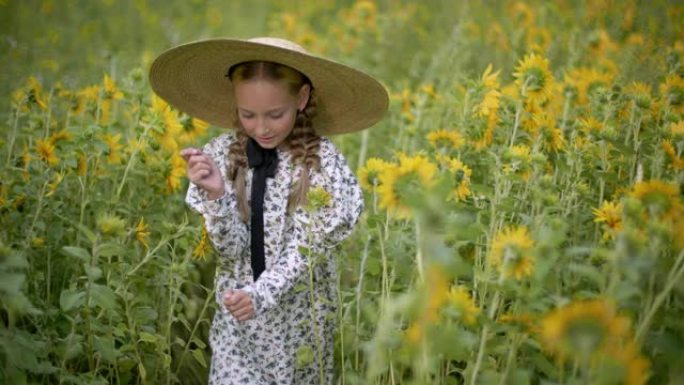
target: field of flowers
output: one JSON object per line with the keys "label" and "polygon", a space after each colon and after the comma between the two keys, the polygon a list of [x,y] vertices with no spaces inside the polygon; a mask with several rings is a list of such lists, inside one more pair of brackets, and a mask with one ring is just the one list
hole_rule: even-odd
{"label": "field of flowers", "polygon": [[[342,245],[338,254],[339,329],[336,338],[336,371],[340,384],[684,384],[684,75],[684,6],[676,1],[446,1],[170,1],[153,0],[103,1],[0,0],[0,131],[0,384],[206,384],[210,353],[206,338],[214,310],[213,277],[216,258],[199,217],[185,207],[185,165],[178,150],[188,145],[199,146],[220,130],[175,111],[152,94],[146,77],[153,56],[174,44],[206,37],[274,35],[295,40],[312,51],[361,68],[381,79],[393,96],[390,110],[383,122],[362,133],[333,137],[365,188],[367,209],[354,235]],[[303,347],[297,359],[304,363],[315,359],[314,347]]]}

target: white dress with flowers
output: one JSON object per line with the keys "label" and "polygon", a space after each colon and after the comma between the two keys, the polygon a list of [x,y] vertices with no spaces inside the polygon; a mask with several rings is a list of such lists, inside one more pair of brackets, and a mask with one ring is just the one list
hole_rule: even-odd
{"label": "white dress with flowers", "polygon": [[[335,284],[335,262],[331,254],[334,247],[350,234],[363,208],[362,193],[344,158],[327,138],[322,138],[320,148],[321,170],[311,173],[311,188],[322,187],[331,197],[330,203],[310,213],[300,207],[292,215],[286,212],[287,198],[299,172],[299,166],[295,167],[288,152],[278,150],[279,163],[275,178],[268,178],[264,199],[264,250],[266,269],[255,282],[252,277],[249,242],[250,227],[239,219],[235,194],[231,182],[226,183],[224,196],[216,200],[208,200],[204,191],[191,183],[186,198],[188,205],[204,216],[206,228],[219,255],[215,280],[217,311],[214,317],[209,338],[212,354],[209,385],[247,385],[321,384],[319,373],[323,373],[325,384],[333,384],[333,338],[337,306]],[[222,296],[227,289],[242,289],[251,294],[257,316],[243,323],[238,322],[223,305]],[[228,147],[235,138],[232,132],[213,139],[202,150],[212,156],[225,177]],[[247,175],[247,192],[251,191],[251,169]]]}

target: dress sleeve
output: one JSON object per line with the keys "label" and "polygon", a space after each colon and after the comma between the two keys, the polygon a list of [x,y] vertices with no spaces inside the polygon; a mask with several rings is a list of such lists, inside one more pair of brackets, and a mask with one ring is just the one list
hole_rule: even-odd
{"label": "dress sleeve", "polygon": [[327,251],[333,248],[351,234],[363,209],[363,198],[361,190],[355,177],[349,168],[344,158],[327,139],[322,139],[321,148],[321,171],[312,173],[310,191],[316,191],[330,197],[328,204],[311,211],[299,206],[292,216],[284,234],[284,244],[280,254],[271,266],[263,272],[257,281],[244,288],[252,297],[257,315],[278,305],[282,296],[308,275],[308,261],[313,258],[302,253],[302,248],[307,249],[310,254],[316,256],[331,257]]}
{"label": "dress sleeve", "polygon": [[[195,211],[203,215],[207,232],[214,246],[222,257],[235,258],[241,255],[248,244],[248,236],[246,226],[240,219],[237,209],[237,201],[232,184],[226,181],[224,196],[214,200],[209,200],[206,191],[190,181],[186,197],[186,203]],[[211,156],[221,171],[224,182],[226,179],[226,153],[232,137],[228,135],[222,135],[212,140],[203,147],[203,152]]]}

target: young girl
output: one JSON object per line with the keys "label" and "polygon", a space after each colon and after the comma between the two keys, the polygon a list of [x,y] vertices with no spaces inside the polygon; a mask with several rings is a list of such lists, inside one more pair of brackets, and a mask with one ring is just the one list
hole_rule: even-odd
{"label": "young girl", "polygon": [[[236,128],[213,139],[201,149],[187,148],[180,152],[187,162],[187,174],[190,181],[186,202],[204,217],[206,228],[219,255],[215,281],[216,299],[220,306],[214,317],[210,333],[212,355],[209,384],[333,384],[333,341],[336,306],[334,247],[350,234],[363,208],[362,193],[344,158],[329,139],[319,136],[355,131],[369,127],[380,119],[388,105],[387,93],[377,81],[363,73],[338,63],[311,55],[292,42],[271,37],[248,40],[216,39],[182,45],[160,55],[153,64],[150,73],[151,84],[157,94],[179,109],[218,126]],[[313,191],[318,196],[316,208],[307,202]]]}

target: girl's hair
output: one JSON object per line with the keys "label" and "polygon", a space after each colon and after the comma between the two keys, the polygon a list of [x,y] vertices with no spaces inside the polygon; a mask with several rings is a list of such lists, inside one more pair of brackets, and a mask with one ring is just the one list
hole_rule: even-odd
{"label": "girl's hair", "polygon": [[[298,110],[293,129],[283,143],[285,148],[290,152],[294,165],[301,165],[301,171],[299,177],[288,197],[287,211],[292,212],[299,206],[305,204],[310,182],[309,177],[310,170],[318,171],[320,167],[320,158],[318,154],[320,145],[320,138],[312,126],[312,120],[316,112],[316,100],[312,86],[308,102],[303,110]],[[261,61],[251,61],[235,65],[229,70],[228,75],[233,84],[243,81],[258,79],[265,79],[284,82],[292,94],[296,95],[304,84],[311,84],[310,80],[300,72],[290,67],[276,63]],[[249,217],[249,207],[247,203],[246,184],[247,163],[246,148],[248,137],[243,128],[237,115],[234,122],[237,129],[236,140],[229,145],[227,175],[234,187],[238,204],[238,210],[241,218],[245,223]]]}

